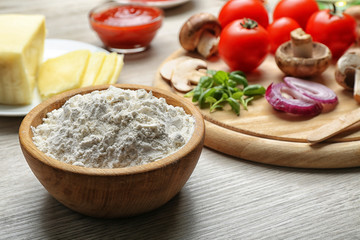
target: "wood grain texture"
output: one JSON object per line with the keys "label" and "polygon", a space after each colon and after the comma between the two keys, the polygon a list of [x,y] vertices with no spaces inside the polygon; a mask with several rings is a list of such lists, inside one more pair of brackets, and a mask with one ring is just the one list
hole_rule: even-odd
{"label": "wood grain texture", "polygon": [[[179,194],[159,209],[133,218],[104,220],[85,216],[77,213],[62,205],[47,192],[31,171],[21,151],[18,138],[18,131],[22,118],[0,117],[0,239],[131,239],[179,240],[188,239],[200,240],[205,239],[227,240],[232,239],[250,240],[309,239],[329,240],[360,239],[360,193],[359,180],[360,168],[323,170],[286,168],[255,163],[226,155],[208,148],[204,148],[194,172]],[[137,55],[125,56],[125,65],[118,82],[152,85],[158,67],[170,54],[179,49],[177,38],[179,28],[185,19],[197,12],[206,11],[217,14],[224,0],[194,0],[177,8],[166,10],[164,23],[148,51]],[[101,0],[65,0],[59,1],[35,0],[30,1],[10,0],[0,0],[0,13],[44,13],[47,17],[48,37],[77,40],[101,46],[101,43],[89,28],[86,18],[88,11]]]}
{"label": "wood grain texture", "polygon": [[[360,166],[360,159],[358,155],[358,146],[360,138],[359,124],[355,124],[326,142],[315,146],[309,145],[307,137],[315,130],[330,122],[345,116],[350,112],[358,108],[358,104],[353,98],[351,92],[346,91],[336,83],[334,76],[335,66],[333,64],[321,75],[310,80],[321,83],[334,90],[338,97],[339,103],[334,110],[326,112],[314,117],[306,117],[290,115],[273,109],[267,102],[265,98],[256,99],[249,104],[248,111],[242,109],[239,116],[233,113],[229,107],[222,110],[210,113],[208,109],[199,109],[206,120],[206,128],[207,126],[205,145],[218,151],[234,156],[257,162],[290,167],[319,168],[339,168]],[[269,55],[256,72],[247,75],[250,84],[260,84],[266,87],[273,83],[281,82],[284,75],[277,67],[273,57]],[[162,78],[158,72],[154,82],[154,86],[174,92],[183,97],[183,95],[172,88],[170,84]],[[228,67],[218,57],[208,60],[208,69],[222,70],[229,71]],[[201,58],[198,54],[189,53],[179,49],[169,56],[164,62],[184,55]],[[191,102],[191,97],[183,100]]]}

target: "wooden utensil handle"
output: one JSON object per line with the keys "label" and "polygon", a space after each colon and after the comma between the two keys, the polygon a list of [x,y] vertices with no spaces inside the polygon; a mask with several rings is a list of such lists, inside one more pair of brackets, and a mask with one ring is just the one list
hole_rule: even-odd
{"label": "wooden utensil handle", "polygon": [[310,134],[307,137],[307,141],[313,144],[316,143],[321,142],[329,138],[342,132],[351,126],[360,121],[360,108],[358,108],[328,123],[315,130]]}

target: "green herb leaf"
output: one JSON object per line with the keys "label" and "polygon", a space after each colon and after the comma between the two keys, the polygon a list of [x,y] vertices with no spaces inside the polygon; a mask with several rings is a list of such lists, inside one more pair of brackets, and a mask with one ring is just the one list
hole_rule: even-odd
{"label": "green herb leaf", "polygon": [[239,99],[245,94],[241,91],[239,91],[235,93],[231,96],[235,99],[237,100],[241,100]]}
{"label": "green herb leaf", "polygon": [[231,72],[229,76],[230,79],[237,82],[238,85],[242,85],[242,86],[246,87],[248,86],[248,82],[244,74],[242,73],[244,72],[238,71],[233,71],[235,72]]}
{"label": "green herb leaf", "polygon": [[239,102],[235,99],[231,97],[226,99],[228,100],[227,101],[230,105],[233,111],[238,115],[240,114],[240,106]]}
{"label": "green herb leaf", "polygon": [[229,79],[228,77],[228,73],[227,73],[223,71],[217,71],[213,76],[213,78],[216,84],[221,85],[226,85],[227,80]]}
{"label": "green herb leaf", "polygon": [[258,84],[252,85],[248,85],[248,82],[244,73],[240,71],[234,71],[230,73],[223,71],[208,70],[207,72],[208,76],[201,77],[201,78],[197,86],[191,91],[184,95],[187,97],[192,97],[192,102],[197,102],[200,108],[210,107],[210,113],[218,109],[222,109],[224,105],[229,104],[232,110],[238,115],[240,114],[240,106],[242,105],[245,110],[247,110],[249,102],[256,98],[253,96],[262,96],[265,92],[265,88]]}
{"label": "green herb leaf", "polygon": [[258,84],[254,84],[256,85],[250,85],[244,88],[243,93],[244,91],[244,95],[248,96],[261,95],[265,94],[265,90],[266,91],[264,87]]}

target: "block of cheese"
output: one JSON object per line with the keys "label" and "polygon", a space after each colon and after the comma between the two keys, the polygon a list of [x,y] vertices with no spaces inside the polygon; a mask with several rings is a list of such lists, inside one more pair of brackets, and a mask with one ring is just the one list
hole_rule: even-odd
{"label": "block of cheese", "polygon": [[123,65],[123,55],[119,55],[115,52],[111,52],[106,58],[103,64],[102,68],[93,85],[100,85],[104,84],[115,83],[118,77]]}
{"label": "block of cheese", "polygon": [[45,17],[41,15],[0,14],[0,99],[0,104],[21,105],[30,104],[32,101],[36,78],[38,73],[39,67],[42,61],[46,31],[45,24]]}
{"label": "block of cheese", "polygon": [[86,69],[91,52],[88,50],[75,50],[57,57],[49,59],[41,65],[38,80],[38,88],[40,95],[42,99],[46,99],[54,95],[70,90],[80,87],[84,74],[85,76]]}
{"label": "block of cheese", "polygon": [[81,87],[91,86],[92,85],[99,74],[102,67],[105,59],[107,55],[107,53],[103,52],[96,52],[91,54],[84,76],[81,83]]}

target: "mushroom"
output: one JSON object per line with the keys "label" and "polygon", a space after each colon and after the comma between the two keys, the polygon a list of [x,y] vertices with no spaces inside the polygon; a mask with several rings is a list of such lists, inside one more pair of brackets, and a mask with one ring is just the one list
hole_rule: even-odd
{"label": "mushroom", "polygon": [[190,51],[197,51],[202,57],[208,58],[217,52],[217,48],[219,40],[219,36],[221,31],[221,26],[217,18],[213,15],[209,13],[199,13],[192,16],[185,22],[180,31],[179,36],[179,40],[181,45],[185,50]]}
{"label": "mushroom", "polygon": [[357,36],[357,41],[356,39],[357,44],[360,44],[360,5],[354,5],[349,7],[343,12],[351,16],[356,20],[357,24],[356,30]]}
{"label": "mushroom", "polygon": [[291,31],[291,40],[280,45],[275,54],[275,61],[278,66],[285,74],[297,77],[310,77],[318,75],[322,73],[329,65],[332,57],[331,52],[328,47],[323,44],[316,42],[312,41],[311,35],[307,34],[300,28]]}
{"label": "mushroom", "polygon": [[335,74],[335,78],[338,84],[339,84],[343,87],[348,90],[353,90],[354,97],[356,101],[360,102],[360,55],[354,52],[349,52],[347,53],[346,53],[341,57],[339,59],[336,66]]}
{"label": "mushroom", "polygon": [[170,82],[175,89],[181,92],[187,92],[193,89],[192,84],[197,84],[202,76],[206,76],[207,63],[203,60],[186,56],[182,56],[171,60],[163,64],[159,71],[162,78]]}
{"label": "mushroom", "polygon": [[164,80],[171,81],[171,77],[173,73],[173,71],[177,64],[180,64],[178,63],[187,59],[189,59],[192,57],[185,56],[181,56],[176,58],[175,58],[169,61],[166,61],[161,67],[159,72],[161,76]]}

